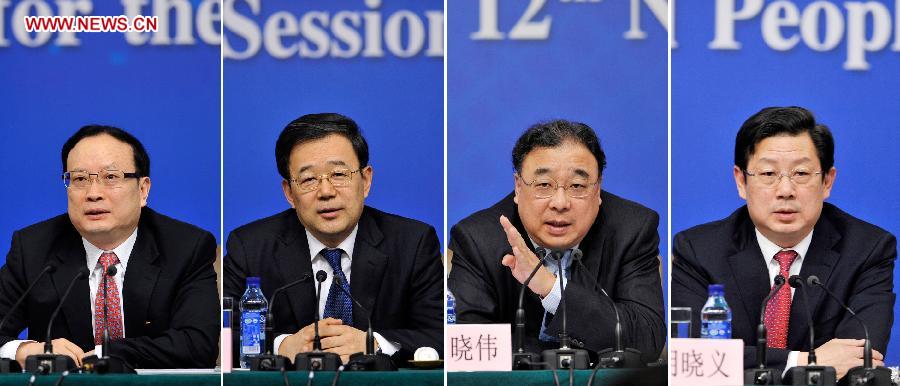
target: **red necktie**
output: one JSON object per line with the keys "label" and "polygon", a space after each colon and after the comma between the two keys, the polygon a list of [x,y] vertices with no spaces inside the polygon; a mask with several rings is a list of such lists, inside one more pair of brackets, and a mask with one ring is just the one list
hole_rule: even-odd
{"label": "red necktie", "polygon": [[[768,333],[768,346],[772,348],[786,348],[786,343],[788,328],[791,306],[791,293],[789,285],[783,285],[777,293],[770,300],[766,310],[765,322]],[[790,250],[784,250],[777,253],[774,258],[780,264],[780,269],[779,274],[786,279],[790,277],[790,268],[792,263],[798,256],[797,252]]]}
{"label": "red necktie", "polygon": [[[116,282],[113,277],[107,277],[107,290],[105,296],[103,291],[104,287],[103,282],[103,277],[101,277],[95,299],[95,327],[94,331],[95,339],[95,345],[101,345],[102,341],[104,327],[108,325],[110,341],[121,339],[124,331],[122,323],[122,315],[120,305],[120,295]],[[112,252],[104,252],[100,257],[98,264],[103,269],[102,273],[104,277],[109,267],[119,263],[118,257]],[[109,318],[108,324],[104,317],[104,300],[108,298],[107,309],[107,314]]]}

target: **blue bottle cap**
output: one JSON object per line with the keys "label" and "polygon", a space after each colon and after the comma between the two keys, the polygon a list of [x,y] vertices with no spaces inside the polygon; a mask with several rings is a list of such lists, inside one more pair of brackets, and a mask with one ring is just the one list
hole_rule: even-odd
{"label": "blue bottle cap", "polygon": [[252,286],[259,286],[260,282],[260,278],[258,277],[247,277],[246,279],[248,288],[249,287]]}
{"label": "blue bottle cap", "polygon": [[724,294],[724,285],[720,284],[709,284],[708,289],[710,294]]}

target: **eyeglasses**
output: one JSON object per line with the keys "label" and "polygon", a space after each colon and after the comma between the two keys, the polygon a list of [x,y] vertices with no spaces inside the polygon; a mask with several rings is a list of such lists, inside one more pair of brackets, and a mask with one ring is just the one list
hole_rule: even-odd
{"label": "eyeglasses", "polygon": [[117,170],[104,170],[97,173],[91,173],[80,171],[66,172],[61,175],[66,188],[76,189],[80,190],[89,188],[95,177],[100,184],[105,187],[116,187],[121,185],[126,178],[136,178],[140,177],[137,172],[128,173]]}
{"label": "eyeglasses", "polygon": [[520,174],[518,178],[522,178],[524,184],[532,189],[535,197],[540,199],[552,197],[560,187],[572,198],[583,198],[592,193],[592,187],[600,182],[598,180],[592,183],[580,179],[571,180],[567,185],[561,185],[551,178],[541,177],[535,179],[529,183],[525,181]]}
{"label": "eyeglasses", "polygon": [[766,186],[770,186],[780,181],[782,177],[788,177],[791,182],[797,185],[803,185],[807,184],[811,181],[813,176],[821,175],[821,171],[813,172],[802,168],[790,170],[790,173],[777,172],[770,170],[757,171],[756,173],[752,173],[747,170],[744,170],[744,175],[752,177],[760,184]]}
{"label": "eyeglasses", "polygon": [[333,187],[341,187],[349,185],[352,180],[352,175],[355,173],[361,172],[362,169],[352,171],[348,169],[336,169],[329,173],[316,176],[311,174],[309,175],[301,175],[300,177],[289,180],[293,183],[297,184],[301,191],[306,192],[314,191],[318,189],[322,180],[326,178]]}

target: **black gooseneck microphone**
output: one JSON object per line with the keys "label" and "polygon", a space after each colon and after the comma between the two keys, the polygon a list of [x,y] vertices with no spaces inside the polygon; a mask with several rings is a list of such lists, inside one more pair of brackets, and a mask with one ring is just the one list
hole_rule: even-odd
{"label": "black gooseneck microphone", "polygon": [[525,332],[524,294],[530,282],[542,266],[544,262],[551,254],[549,250],[538,246],[534,251],[537,256],[542,256],[521,286],[518,299],[518,306],[515,316],[515,330],[516,348],[512,354],[513,370],[529,370],[543,366],[539,364],[540,360],[538,354],[524,351],[524,345],[523,341]]}
{"label": "black gooseneck microphone", "polygon": [[765,317],[768,304],[772,297],[779,292],[786,282],[785,278],[780,274],[775,276],[773,281],[774,285],[768,294],[764,299],[761,305],[760,320],[757,331],[757,366],[754,368],[749,368],[744,371],[744,384],[761,385],[773,385],[781,382],[780,372],[775,369],[766,367],[767,359],[767,331],[765,323]]}
{"label": "black gooseneck microphone", "polygon": [[[40,279],[45,275],[49,273],[51,274],[55,272],[56,266],[51,263],[44,268],[20,296],[0,321],[0,332],[9,318],[17,309],[32,290]],[[0,360],[0,373],[20,373],[22,369],[18,361],[4,358]]]}
{"label": "black gooseneck microphone", "polygon": [[618,308],[614,300],[602,286],[600,286],[598,278],[587,267],[582,260],[583,256],[583,252],[578,248],[574,248],[572,254],[573,262],[577,264],[588,276],[594,284],[593,289],[594,293],[599,288],[600,292],[609,300],[613,308],[616,319],[616,324],[614,329],[615,347],[603,350],[598,353],[599,358],[593,376],[599,368],[642,368],[646,365],[641,358],[642,353],[638,350],[633,348],[625,348],[623,342],[622,337],[623,333]]}
{"label": "black gooseneck microphone", "polygon": [[296,370],[313,371],[333,371],[343,364],[339,355],[335,353],[323,351],[321,345],[321,338],[319,334],[318,324],[320,319],[319,310],[322,283],[327,279],[327,274],[323,269],[316,272],[317,286],[315,312],[313,350],[309,352],[302,352],[297,354],[294,361]]}
{"label": "black gooseneck microphone", "polygon": [[795,366],[788,370],[783,383],[790,385],[836,385],[836,371],[834,367],[830,366],[817,366],[816,359],[814,341],[814,330],[807,296],[803,287],[804,282],[800,276],[796,275],[792,275],[788,280],[789,285],[801,293],[810,333],[810,349],[808,355],[808,365],[804,366]]}
{"label": "black gooseneck microphone", "polygon": [[63,355],[53,354],[53,349],[51,337],[52,326],[58,314],[75,285],[80,280],[86,278],[89,274],[86,268],[81,268],[70,282],[64,293],[60,298],[59,303],[49,318],[46,335],[43,354],[30,355],[26,359],[26,371],[41,374],[57,373],[68,370],[72,370],[76,368],[74,360],[67,356]]}
{"label": "black gooseneck microphone", "polygon": [[865,337],[864,350],[863,366],[857,366],[850,369],[840,383],[842,385],[889,385],[891,381],[891,372],[888,368],[882,367],[874,367],[872,361],[872,349],[867,327],[857,315],[855,311],[848,306],[826,287],[820,281],[818,277],[812,275],[807,278],[807,284],[810,286],[817,286],[824,290],[825,292],[857,321],[863,329]]}
{"label": "black gooseneck microphone", "polygon": [[333,279],[338,288],[348,296],[354,304],[362,310],[366,314],[367,324],[368,325],[366,338],[365,353],[353,353],[349,359],[346,368],[349,371],[397,371],[397,368],[389,356],[383,353],[375,353],[374,346],[374,334],[371,319],[371,312],[367,309],[348,291],[342,286],[342,280],[338,275],[334,275]]}
{"label": "black gooseneck microphone", "polygon": [[301,278],[277,288],[269,298],[266,319],[267,323],[265,329],[266,334],[264,354],[251,358],[250,365],[251,371],[279,371],[291,367],[291,361],[287,358],[273,353],[274,349],[273,323],[274,319],[274,303],[278,295],[290,288],[306,281],[311,278],[311,273],[305,273]]}
{"label": "black gooseneck microphone", "polygon": [[560,287],[560,302],[558,310],[562,313],[562,329],[559,336],[560,344],[560,349],[543,350],[542,354],[543,360],[553,369],[587,369],[589,366],[589,355],[586,350],[580,349],[573,349],[569,347],[569,338],[567,332],[565,284],[565,272],[562,263],[565,252],[557,251],[550,253],[557,262]]}
{"label": "black gooseneck microphone", "polygon": [[[83,359],[83,372],[102,374],[109,373],[127,373],[132,374],[136,373],[132,366],[122,358],[111,354],[109,348],[109,323],[105,322],[102,333],[101,350],[102,357],[95,355],[88,356]],[[104,310],[104,322],[108,320],[108,300],[106,296],[108,287],[108,280],[116,275],[117,271],[116,267],[111,265],[106,270],[103,274],[103,288],[104,300],[103,304]]]}

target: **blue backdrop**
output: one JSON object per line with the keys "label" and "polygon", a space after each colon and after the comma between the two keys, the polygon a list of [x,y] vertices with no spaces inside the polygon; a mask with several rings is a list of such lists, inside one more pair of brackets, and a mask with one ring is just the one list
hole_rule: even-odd
{"label": "blue backdrop", "polygon": [[[23,40],[15,35],[14,28],[23,28],[11,17],[24,1],[14,1],[0,14],[3,18],[0,42],[0,175],[5,176],[0,195],[0,262],[4,261],[13,231],[66,212],[66,192],[60,177],[62,170],[60,153],[63,142],[83,125],[95,123],[122,127],[141,140],[150,155],[152,184],[148,205],[162,213],[193,224],[214,233],[219,239],[220,207],[219,145],[220,141],[219,39],[201,38],[193,16],[201,1],[165,16],[173,19],[181,14],[190,16],[182,29],[170,28],[171,38],[179,33],[191,40],[176,45],[173,39],[156,38],[158,43],[127,41],[123,33],[77,33],[75,45],[70,45],[56,33],[49,33],[46,41],[34,36]],[[90,15],[120,15],[125,13],[119,2],[81,2],[91,7]],[[60,12],[55,2],[39,2],[55,16]],[[148,6],[140,14],[154,15]]]}
{"label": "blue backdrop", "polygon": [[234,228],[289,208],[281,190],[281,178],[277,172],[274,152],[276,139],[286,124],[305,113],[336,112],[349,116],[359,124],[368,142],[374,178],[367,204],[385,211],[427,222],[442,235],[443,203],[443,76],[442,1],[350,0],[321,2],[264,0],[232,2],[234,11],[225,21],[224,102],[224,228],[226,237]]}
{"label": "blue backdrop", "polygon": [[[837,21],[816,23],[819,41],[829,34],[842,37],[832,50],[819,52],[802,40],[788,50],[780,51],[777,37],[764,37],[766,10],[774,2],[766,2],[758,12],[751,8],[739,15],[748,19],[734,22],[734,41],[741,45],[738,49],[712,49],[709,44],[715,40],[726,41],[727,34],[716,34],[715,4],[711,2],[685,2],[676,4],[677,47],[672,54],[672,234],[695,225],[723,218],[745,203],[738,196],[732,175],[734,138],[743,121],[763,107],[777,105],[801,105],[814,112],[818,121],[831,127],[836,141],[835,162],[837,178],[829,201],[855,216],[884,228],[896,235],[900,234],[899,203],[891,198],[900,194],[900,176],[890,170],[900,161],[898,150],[900,118],[896,111],[900,103],[900,62],[896,48],[886,45],[865,55],[868,69],[846,69],[845,64],[856,43],[838,33]],[[900,351],[900,333],[897,314],[886,356],[889,364],[897,364],[896,354]],[[845,20],[843,31],[850,31],[850,13],[843,2],[830,1]],[[784,27],[779,30],[785,39],[803,36],[798,27]],[[809,15],[811,1],[790,1],[801,15]],[[875,26],[870,14],[865,35],[871,40],[875,29],[884,34],[884,26]],[[897,48],[896,37],[891,40]]]}
{"label": "blue backdrop", "polygon": [[[448,204],[447,224],[451,226],[475,211],[489,207],[513,190],[512,148],[517,138],[535,122],[558,118],[584,122],[597,132],[607,157],[602,188],[651,208],[660,214],[660,255],[667,256],[667,39],[665,28],[648,7],[641,5],[634,15],[627,1],[587,2],[469,0],[448,3]],[[641,39],[627,39],[625,33],[633,29],[632,16],[636,18],[645,37]],[[540,6],[535,14],[527,11],[534,5]],[[542,20],[549,20],[547,27],[540,27]]]}

